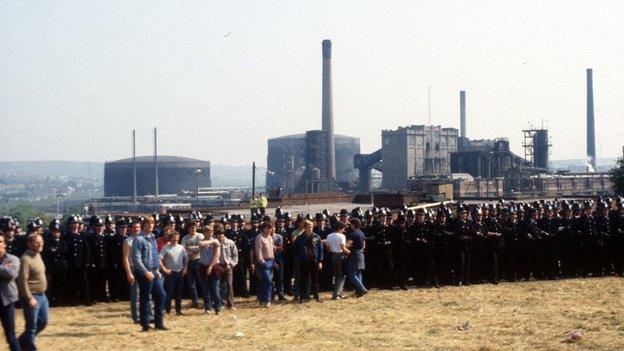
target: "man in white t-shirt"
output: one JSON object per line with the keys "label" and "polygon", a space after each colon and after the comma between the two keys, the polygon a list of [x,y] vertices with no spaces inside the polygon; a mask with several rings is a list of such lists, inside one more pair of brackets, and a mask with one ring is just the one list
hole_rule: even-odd
{"label": "man in white t-shirt", "polygon": [[172,299],[175,299],[175,309],[176,315],[184,315],[181,311],[181,305],[183,278],[187,274],[188,256],[184,247],[178,243],[180,233],[176,232],[171,233],[169,238],[170,242],[161,250],[160,257],[164,267],[165,279],[166,298],[165,309],[167,314],[169,314],[171,310],[171,303]]}
{"label": "man in white t-shirt", "polygon": [[343,222],[337,221],[331,224],[332,229],[332,233],[327,236],[326,245],[330,252],[332,257],[331,259],[334,278],[334,286],[332,298],[333,300],[337,300],[341,299],[345,280],[345,266],[346,256],[350,253],[346,246],[346,238],[344,234],[346,226]]}

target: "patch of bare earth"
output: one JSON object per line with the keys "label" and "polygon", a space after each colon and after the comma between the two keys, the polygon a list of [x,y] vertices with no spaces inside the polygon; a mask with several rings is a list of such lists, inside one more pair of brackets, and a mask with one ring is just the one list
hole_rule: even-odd
{"label": "patch of bare earth", "polygon": [[[101,304],[91,307],[51,309],[49,326],[37,339],[41,350],[212,350],[216,348],[224,350],[272,350],[385,349],[459,350],[624,350],[624,280],[620,278],[590,279],[472,286],[468,287],[444,287],[440,289],[415,289],[407,291],[373,291],[362,299],[351,298],[332,302],[326,294],[322,303],[273,305],[270,309],[259,308],[253,300],[239,300],[236,311],[223,310],[220,316],[206,315],[200,310],[183,309],[185,316],[166,316],[165,322],[171,331],[142,333],[138,325],[131,323],[127,303]],[[583,333],[583,340],[573,343],[566,342],[567,332],[578,329]],[[17,324],[18,332],[23,329],[23,321],[19,310]]]}

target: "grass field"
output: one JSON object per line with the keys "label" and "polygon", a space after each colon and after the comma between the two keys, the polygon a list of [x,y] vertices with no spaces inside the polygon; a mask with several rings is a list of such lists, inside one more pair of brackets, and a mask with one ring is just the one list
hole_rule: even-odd
{"label": "grass field", "polygon": [[[373,291],[362,299],[350,298],[340,301],[325,300],[321,303],[275,305],[268,309],[258,307],[250,300],[239,302],[237,311],[223,311],[220,316],[203,315],[202,311],[185,309],[186,316],[166,316],[165,322],[171,331],[142,333],[139,326],[131,323],[126,303],[100,304],[93,307],[51,309],[50,325],[37,339],[41,350],[242,350],[294,350],[395,349],[450,350],[624,350],[624,278],[601,278],[594,279],[521,283],[433,289],[417,289],[406,291]],[[568,332],[579,329],[584,339],[574,343],[565,342]],[[23,326],[20,310],[17,326],[20,333]],[[468,330],[459,330],[467,321],[471,321]]]}

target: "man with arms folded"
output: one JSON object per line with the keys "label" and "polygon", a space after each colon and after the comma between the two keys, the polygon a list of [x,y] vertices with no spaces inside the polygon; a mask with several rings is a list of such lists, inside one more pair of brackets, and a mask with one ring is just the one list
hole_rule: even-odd
{"label": "man with arms folded", "polygon": [[20,347],[15,334],[15,312],[13,304],[18,300],[18,291],[15,279],[17,279],[20,263],[17,257],[7,253],[5,240],[4,236],[0,235],[0,318],[5,334],[7,342],[11,351],[19,351]]}

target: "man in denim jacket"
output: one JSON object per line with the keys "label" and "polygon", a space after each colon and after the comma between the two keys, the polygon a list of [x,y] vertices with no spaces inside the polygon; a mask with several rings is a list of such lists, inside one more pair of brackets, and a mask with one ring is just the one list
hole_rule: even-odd
{"label": "man in denim jacket", "polygon": [[132,244],[132,261],[136,279],[138,280],[140,293],[139,301],[140,309],[140,322],[144,332],[150,331],[151,327],[149,326],[150,298],[153,297],[154,301],[154,321],[156,330],[169,330],[164,326],[163,319],[163,313],[166,295],[163,285],[164,279],[159,270],[163,268],[158,252],[155,238],[152,232],[154,227],[154,221],[152,217],[145,217],[142,222],[143,227],[142,231],[134,240]]}

